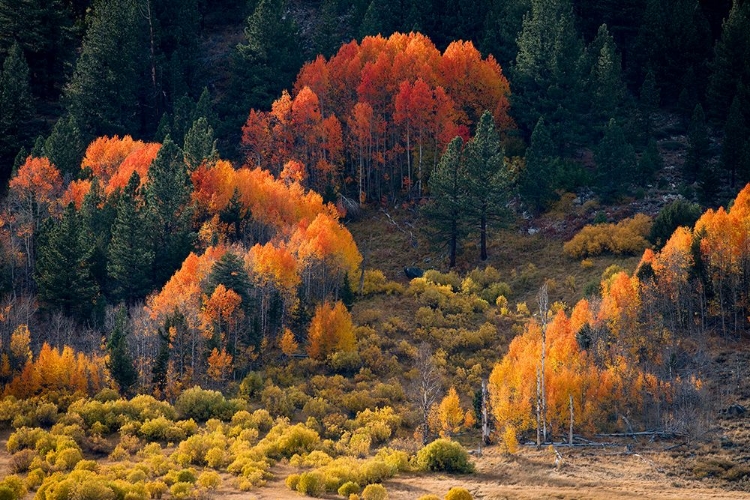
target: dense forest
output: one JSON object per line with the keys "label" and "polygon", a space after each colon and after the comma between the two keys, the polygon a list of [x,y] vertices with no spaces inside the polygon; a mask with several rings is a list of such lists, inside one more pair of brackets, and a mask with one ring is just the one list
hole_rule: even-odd
{"label": "dense forest", "polygon": [[[719,410],[744,413],[750,394],[744,380],[750,355],[725,374],[725,350],[746,353],[750,320],[750,3],[746,1],[495,0],[484,2],[429,0],[215,0],[0,0],[0,425],[8,456],[0,498],[77,499],[196,498],[261,488],[280,476],[289,490],[312,496],[388,499],[388,479],[433,471],[468,475],[477,469],[466,448],[496,446],[507,457],[533,445],[572,450],[602,435],[709,441]],[[730,456],[694,464],[689,478],[716,477],[721,487],[747,488],[750,468]],[[469,490],[456,487],[445,498],[473,498]]]}

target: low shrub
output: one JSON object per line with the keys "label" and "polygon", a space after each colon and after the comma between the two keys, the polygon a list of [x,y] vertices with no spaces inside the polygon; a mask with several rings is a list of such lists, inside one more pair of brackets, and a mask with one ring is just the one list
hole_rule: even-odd
{"label": "low shrub", "polygon": [[175,408],[182,418],[190,418],[198,422],[204,422],[212,418],[228,421],[238,408],[234,408],[232,404],[218,391],[208,390],[196,386],[183,392],[177,399],[175,403]]}
{"label": "low shrub", "polygon": [[458,443],[447,439],[438,439],[427,445],[418,452],[416,457],[417,465],[421,470],[454,473],[469,473],[474,472],[474,466],[469,460],[468,454],[464,448]]}
{"label": "low shrub", "polygon": [[445,500],[473,500],[473,498],[469,491],[463,488],[459,487],[452,487],[445,496]]}
{"label": "low shrub", "polygon": [[211,490],[217,489],[221,484],[221,478],[218,472],[214,471],[205,471],[198,476],[197,483],[202,487]]}
{"label": "low shrub", "polygon": [[616,224],[605,224],[587,225],[569,241],[564,244],[563,249],[564,253],[573,258],[581,258],[598,255],[605,252],[610,252],[614,254],[638,254],[648,247],[649,243],[646,238],[650,233],[652,225],[651,218],[643,214],[638,214],[631,218],[623,220]]}
{"label": "low shrub", "polygon": [[364,488],[361,496],[362,500],[387,500],[389,497],[386,489],[383,485],[379,484],[370,484]]}
{"label": "low shrub", "polygon": [[325,477],[320,473],[315,471],[302,473],[299,477],[299,479],[296,485],[296,490],[301,493],[313,497],[319,497],[325,493]]}
{"label": "low shrub", "polygon": [[337,493],[344,498],[348,498],[352,495],[357,495],[361,490],[360,486],[357,482],[347,481],[342,486],[338,488]]}

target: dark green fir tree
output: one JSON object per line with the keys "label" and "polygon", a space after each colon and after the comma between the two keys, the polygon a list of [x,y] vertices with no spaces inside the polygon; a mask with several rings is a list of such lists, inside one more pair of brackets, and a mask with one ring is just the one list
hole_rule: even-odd
{"label": "dark green fir tree", "polygon": [[39,240],[35,279],[40,300],[50,308],[59,310],[81,322],[89,320],[98,297],[100,289],[92,273],[94,247],[89,235],[84,232],[79,215],[71,203],[66,209],[61,220],[53,222],[50,218],[44,225]]}
{"label": "dark green fir tree", "polygon": [[688,148],[686,157],[683,168],[684,179],[688,183],[692,183],[698,180],[702,169],[709,155],[709,148],[710,144],[704,111],[700,103],[695,106],[688,130]]}
{"label": "dark green fir tree", "polygon": [[45,153],[50,160],[60,171],[64,175],[74,178],[80,175],[81,165],[85,150],[85,146],[80,131],[73,115],[63,115],[55,124],[49,136],[46,140],[44,146]]}
{"label": "dark green fir tree", "polygon": [[599,144],[595,155],[600,192],[603,199],[608,202],[613,200],[625,190],[628,180],[633,179],[637,165],[635,153],[632,146],[628,143],[622,129],[615,120],[611,119],[604,132],[604,136]]}
{"label": "dark green fir tree", "polygon": [[144,229],[148,227],[146,217],[139,205],[136,195],[140,181],[138,174],[134,172],[125,188],[121,194],[117,207],[117,214],[112,227],[112,234],[108,250],[107,274],[112,298],[116,301],[123,301],[127,304],[132,304],[144,298],[152,289],[152,278],[154,261],[153,236],[150,232]]}
{"label": "dark green fir tree", "polygon": [[436,243],[447,244],[450,268],[455,267],[458,248],[468,232],[468,228],[464,204],[466,176],[464,171],[463,152],[463,140],[459,137],[455,137],[449,144],[446,150],[428,181],[431,201],[422,207],[422,213],[426,219],[425,229],[429,238]]}
{"label": "dark green fir tree", "polygon": [[120,306],[116,314],[114,329],[110,334],[107,344],[107,349],[109,356],[107,366],[122,395],[130,397],[132,388],[137,384],[138,378],[138,373],[135,367],[128,345],[127,313],[125,307]]}
{"label": "dark green fir tree", "polygon": [[145,186],[145,214],[152,232],[149,236],[154,250],[154,260],[153,281],[158,286],[163,285],[179,267],[191,250],[194,236],[191,227],[192,209],[190,204],[191,188],[183,153],[178,146],[167,136],[148,172],[148,179]]}
{"label": "dark green fir tree", "polygon": [[487,236],[489,227],[503,221],[509,215],[506,205],[510,197],[510,174],[505,163],[499,134],[495,126],[494,120],[490,112],[485,111],[479,121],[474,137],[468,142],[465,153],[466,175],[466,189],[464,202],[467,215],[472,218],[479,232],[480,246],[480,260],[487,261]]}

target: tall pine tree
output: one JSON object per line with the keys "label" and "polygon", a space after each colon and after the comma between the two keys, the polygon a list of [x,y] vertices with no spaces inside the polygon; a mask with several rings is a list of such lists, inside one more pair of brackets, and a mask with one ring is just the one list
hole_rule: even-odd
{"label": "tall pine tree", "polygon": [[135,0],[97,0],[93,6],[90,22],[74,72],[64,92],[64,100],[68,111],[75,119],[82,132],[85,143],[99,135],[136,134],[141,131],[142,111],[139,105],[144,86],[151,80],[147,76],[148,52],[144,35],[143,18]]}
{"label": "tall pine tree", "polygon": [[89,319],[98,297],[100,289],[92,273],[92,260],[94,249],[91,240],[83,230],[79,215],[71,203],[66,209],[61,220],[55,223],[50,218],[44,225],[39,239],[38,254],[36,266],[36,281],[39,297],[44,304],[82,322]]}
{"label": "tall pine tree", "polygon": [[466,181],[463,162],[463,142],[460,137],[456,137],[449,144],[446,150],[428,181],[431,200],[422,209],[422,213],[426,218],[426,231],[431,240],[442,243],[447,243],[449,255],[449,268],[455,267],[458,247],[468,231],[464,203],[465,189],[464,185]]}
{"label": "tall pine tree", "polygon": [[32,132],[30,127],[34,111],[33,101],[29,84],[29,69],[22,51],[18,44],[14,44],[5,59],[0,76],[0,186],[10,177],[12,161],[21,147],[28,142]]}
{"label": "tall pine tree", "polygon": [[508,213],[506,205],[510,195],[510,174],[505,163],[499,135],[496,129],[493,117],[489,111],[485,111],[480,119],[474,136],[467,145],[465,154],[466,160],[466,183],[465,210],[478,226],[480,241],[480,258],[483,262],[488,258],[487,247],[487,239],[488,227],[494,223],[501,221]]}
{"label": "tall pine tree", "polygon": [[191,228],[192,211],[190,205],[191,187],[182,151],[167,136],[148,172],[148,178],[145,188],[146,214],[151,229],[152,247],[154,251],[153,281],[158,286],[163,285],[179,267],[191,250],[193,239]]}
{"label": "tall pine tree", "polygon": [[127,315],[126,308],[121,306],[116,313],[115,324],[107,343],[107,349],[109,356],[109,360],[107,366],[113,378],[119,387],[120,393],[126,396],[131,396],[131,390],[138,380],[138,373],[134,365],[132,357],[130,354],[127,339]]}
{"label": "tall pine tree", "polygon": [[112,235],[108,250],[107,274],[112,298],[117,301],[123,301],[130,305],[145,297],[151,290],[154,259],[153,242],[153,236],[149,231],[145,230],[148,226],[139,201],[136,197],[140,180],[138,175],[135,171],[121,194],[117,207],[117,214],[112,227]]}

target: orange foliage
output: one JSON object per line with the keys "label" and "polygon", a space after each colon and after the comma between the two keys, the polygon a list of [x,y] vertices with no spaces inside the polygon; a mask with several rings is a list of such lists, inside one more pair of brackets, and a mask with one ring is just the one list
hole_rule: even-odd
{"label": "orange foliage", "polygon": [[218,349],[214,348],[208,358],[208,368],[207,372],[210,378],[216,381],[224,381],[231,369],[233,357],[223,349],[220,352]]}
{"label": "orange foliage", "polygon": [[148,169],[156,157],[161,147],[159,143],[148,143],[144,144],[139,142],[141,146],[136,148],[125,158],[112,175],[105,187],[105,194],[108,196],[114,192],[122,189],[126,186],[133,172],[137,172],[140,178],[140,186],[142,187],[146,182],[148,178]]}
{"label": "orange foliage", "polygon": [[327,301],[317,306],[308,331],[308,345],[307,350],[309,357],[317,359],[324,359],[330,354],[341,351],[355,351],[356,343],[351,315],[341,301],[331,304]]}
{"label": "orange foliage", "polygon": [[36,359],[27,363],[22,370],[5,388],[4,395],[12,395],[18,398],[29,398],[39,394],[62,393],[79,393],[87,395],[92,395],[109,385],[109,374],[105,366],[105,357],[94,355],[87,356],[82,353],[77,353],[67,346],[61,350],[52,348],[45,342]]}
{"label": "orange foliage", "polygon": [[[369,197],[401,179],[400,165],[412,162],[407,158],[414,148],[418,149],[416,166],[421,167],[423,157],[436,161],[445,145],[458,134],[468,135],[468,128],[477,122],[483,111],[490,110],[502,131],[513,128],[514,124],[508,113],[510,87],[499,66],[492,56],[484,59],[471,42],[453,42],[442,54],[428,38],[418,33],[395,33],[388,37],[372,36],[346,44],[329,60],[319,57],[305,65],[299,73],[292,95],[285,93],[274,103],[270,112],[251,111],[243,131],[243,146],[250,162],[278,171],[286,158],[301,161],[308,169],[308,185],[317,189],[339,182],[337,174],[343,160],[344,138],[349,145],[352,162],[344,176],[355,179],[363,185],[360,197]],[[403,186],[410,187],[421,172],[419,167],[407,173]]]}
{"label": "orange foliage", "polygon": [[250,249],[245,258],[246,265],[261,286],[271,285],[275,286],[289,294],[293,294],[300,281],[296,259],[283,243],[276,245],[271,242],[264,245],[256,244]]}
{"label": "orange foliage", "polygon": [[181,267],[169,280],[158,294],[149,297],[147,301],[147,308],[152,318],[162,324],[166,318],[176,312],[182,312],[189,321],[189,326],[199,328],[199,321],[195,314],[201,310],[201,290],[203,282],[208,276],[214,263],[227,251],[224,247],[208,247],[201,257],[191,253],[183,263]]}
{"label": "orange foliage", "polygon": [[28,207],[35,205],[50,205],[58,199],[62,184],[60,173],[54,165],[46,158],[37,158],[29,156],[9,183],[9,188],[11,195],[17,198],[23,204]]}
{"label": "orange foliage", "polygon": [[69,183],[68,187],[61,197],[61,205],[64,206],[74,203],[76,209],[80,209],[84,199],[91,189],[92,181],[88,179],[83,179],[79,180],[75,180]]}
{"label": "orange foliage", "polygon": [[362,258],[349,231],[345,228],[332,215],[321,213],[308,225],[301,224],[292,236],[290,244],[301,262],[305,264],[310,264],[317,261],[323,262],[331,269],[343,272],[355,272],[361,262]]}

